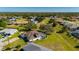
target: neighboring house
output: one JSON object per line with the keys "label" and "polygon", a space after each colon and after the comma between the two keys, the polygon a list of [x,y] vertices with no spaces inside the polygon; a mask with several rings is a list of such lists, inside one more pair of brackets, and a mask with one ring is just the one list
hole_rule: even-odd
{"label": "neighboring house", "polygon": [[31,19],[32,22],[34,22],[34,19]]}
{"label": "neighboring house", "polygon": [[8,20],[12,21],[16,21],[16,18],[13,17]]}
{"label": "neighboring house", "polygon": [[3,41],[15,33],[19,31],[15,29],[5,29],[0,31],[0,35],[2,35],[2,38],[0,38],[0,41]]}
{"label": "neighboring house", "polygon": [[52,51],[49,49],[44,47],[34,43],[29,43],[22,49],[20,50],[23,51]]}
{"label": "neighboring house", "polygon": [[74,17],[77,19],[79,19],[79,16]]}
{"label": "neighboring house", "polygon": [[61,21],[60,24],[61,24],[67,28],[71,31],[77,30],[77,29],[79,26],[79,25],[76,24],[76,23],[68,21]]}
{"label": "neighboring house", "polygon": [[25,39],[24,40],[30,41],[41,40],[45,38],[47,36],[45,34],[37,31],[29,31],[25,33],[20,35],[21,39],[22,38],[28,37]]}
{"label": "neighboring house", "polygon": [[16,20],[17,19],[13,17],[8,19],[9,21],[8,25],[9,23],[9,25],[13,24]]}
{"label": "neighboring house", "polygon": [[5,30],[1,30],[0,33],[2,32],[9,33],[12,35],[13,34],[19,30],[15,29],[3,29]]}
{"label": "neighboring house", "polygon": [[50,19],[56,19],[58,17],[56,16],[50,16]]}
{"label": "neighboring house", "polygon": [[35,23],[36,24],[39,22],[34,20],[37,18],[35,17],[34,16],[31,20],[31,22]]}
{"label": "neighboring house", "polygon": [[77,31],[73,31],[72,30],[71,35],[77,38],[79,38],[79,30],[75,30]]}
{"label": "neighboring house", "polygon": [[70,31],[74,31],[78,29],[79,26],[73,25],[72,26],[68,26],[68,28]]}
{"label": "neighboring house", "polygon": [[79,25],[73,22],[67,21],[63,21],[62,23],[65,27],[69,29],[69,33],[73,36],[77,38],[79,38]]}

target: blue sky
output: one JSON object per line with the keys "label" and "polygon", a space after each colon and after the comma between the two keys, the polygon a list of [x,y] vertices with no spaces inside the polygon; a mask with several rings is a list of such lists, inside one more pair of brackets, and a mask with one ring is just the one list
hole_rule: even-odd
{"label": "blue sky", "polygon": [[79,7],[0,7],[0,12],[79,12]]}

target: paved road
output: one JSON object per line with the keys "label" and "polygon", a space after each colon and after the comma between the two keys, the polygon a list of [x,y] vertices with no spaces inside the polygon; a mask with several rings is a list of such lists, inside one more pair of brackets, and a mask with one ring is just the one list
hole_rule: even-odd
{"label": "paved road", "polygon": [[28,45],[24,47],[24,51],[52,51],[49,49],[44,47],[34,43],[30,42],[29,44],[28,42]]}

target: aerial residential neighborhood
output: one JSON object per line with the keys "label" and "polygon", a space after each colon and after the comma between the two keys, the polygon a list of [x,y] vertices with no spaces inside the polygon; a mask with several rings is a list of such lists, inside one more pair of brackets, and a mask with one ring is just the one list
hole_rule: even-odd
{"label": "aerial residential neighborhood", "polygon": [[75,12],[73,16],[72,13],[65,13],[63,16],[63,13],[9,13],[11,14],[7,13],[2,13],[4,14],[0,14],[0,51],[78,51],[79,49],[79,20],[78,16],[79,17],[77,13],[77,16]]}

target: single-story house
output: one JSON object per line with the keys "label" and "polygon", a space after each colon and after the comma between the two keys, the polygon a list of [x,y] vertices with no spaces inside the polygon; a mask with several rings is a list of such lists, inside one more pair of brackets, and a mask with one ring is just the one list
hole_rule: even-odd
{"label": "single-story house", "polygon": [[74,30],[76,31],[71,31],[71,35],[77,38],[79,38],[79,30]]}
{"label": "single-story house", "polygon": [[71,25],[73,26],[68,26],[69,30],[73,31],[77,30],[79,26],[75,25]]}
{"label": "single-story house", "polygon": [[61,24],[67,28],[71,31],[77,30],[77,29],[79,26],[79,25],[76,24],[76,23],[68,21],[61,21]]}
{"label": "single-story house", "polygon": [[20,35],[21,39],[22,38],[28,37],[27,38],[26,40],[31,41],[40,40],[45,38],[47,36],[45,34],[37,31],[29,31],[25,33]]}
{"label": "single-story house", "polygon": [[15,29],[3,29],[5,30],[1,30],[0,33],[2,32],[9,33],[12,35],[13,34],[19,30]]}
{"label": "single-story house", "polygon": [[30,21],[36,24],[39,22],[35,20],[37,18],[35,17],[31,17],[33,18],[29,20],[32,20]]}
{"label": "single-story house", "polygon": [[12,21],[16,21],[16,18],[13,17],[8,20]]}
{"label": "single-story house", "polygon": [[56,19],[58,17],[56,16],[50,16],[50,19]]}
{"label": "single-story house", "polygon": [[2,35],[2,38],[0,40],[3,41],[15,33],[19,31],[16,29],[5,29],[0,31],[0,35]]}
{"label": "single-story house", "polygon": [[77,19],[79,19],[79,16],[74,17]]}
{"label": "single-story house", "polygon": [[45,38],[46,35],[43,33],[36,31],[30,31],[26,33],[27,37],[29,40],[30,41],[40,40],[44,38]]}

